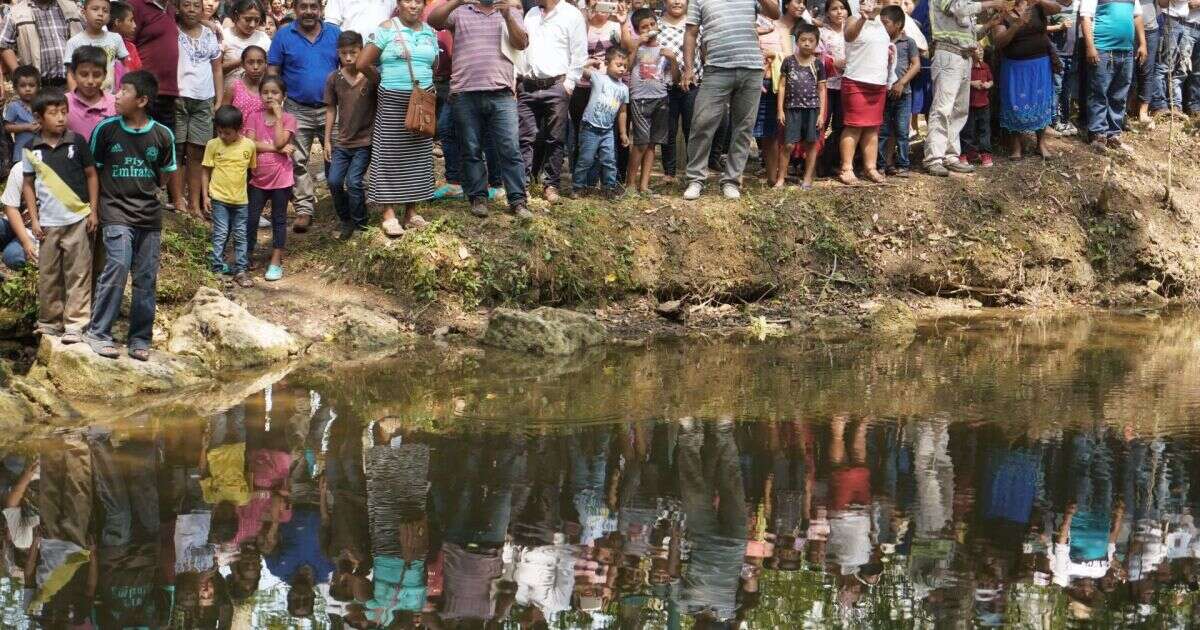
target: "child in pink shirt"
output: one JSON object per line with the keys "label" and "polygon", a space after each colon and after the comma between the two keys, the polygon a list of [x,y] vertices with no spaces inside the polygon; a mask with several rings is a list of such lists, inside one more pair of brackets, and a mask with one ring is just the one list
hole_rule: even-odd
{"label": "child in pink shirt", "polygon": [[260,89],[264,109],[250,114],[244,124],[245,135],[255,142],[257,150],[256,166],[252,171],[248,192],[249,208],[246,228],[249,253],[252,255],[257,238],[258,220],[266,203],[270,201],[273,239],[272,255],[265,276],[266,281],[277,281],[283,277],[282,265],[287,231],[287,206],[292,197],[292,188],[294,184],[292,154],[295,149],[293,142],[297,127],[296,119],[290,114],[283,112],[282,106],[286,95],[286,89],[281,79],[275,76],[263,78]]}
{"label": "child in pink shirt", "polygon": [[101,48],[90,46],[81,46],[73,53],[71,61],[76,83],[75,90],[67,93],[68,104],[67,125],[70,130],[86,139],[90,139],[94,129],[101,120],[116,115],[114,94],[103,92],[102,88],[107,72],[107,55]]}

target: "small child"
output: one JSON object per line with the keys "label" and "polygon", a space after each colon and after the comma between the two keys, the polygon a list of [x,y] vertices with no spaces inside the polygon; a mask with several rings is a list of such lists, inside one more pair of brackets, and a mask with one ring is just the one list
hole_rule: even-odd
{"label": "small child", "polygon": [[968,119],[960,135],[963,151],[960,160],[968,164],[978,159],[983,167],[993,167],[990,138],[991,126],[990,101],[990,91],[993,86],[993,78],[990,67],[984,60],[984,52],[982,47],[977,47],[974,52],[974,59],[971,72],[970,87],[970,98]]}
{"label": "small child", "polygon": [[64,52],[63,58],[66,62],[68,92],[75,89],[75,79],[70,62],[76,49],[82,46],[94,46],[103,50],[106,56],[106,79],[102,89],[110,92],[114,85],[115,64],[117,60],[123,61],[128,58],[128,51],[121,35],[106,30],[110,15],[110,0],[85,0],[82,13],[84,25],[84,29],[68,39]]}
{"label": "small child", "polygon": [[604,194],[610,198],[617,196],[618,174],[612,127],[616,123],[622,146],[630,146],[627,130],[627,111],[629,100],[629,88],[621,81],[627,70],[627,53],[619,47],[615,46],[608,49],[605,56],[605,72],[598,72],[600,65],[599,60],[590,60],[584,70],[592,85],[589,100],[582,116],[578,142],[578,155],[574,171],[573,196],[584,189],[594,164],[599,164]]}
{"label": "small child", "polygon": [[4,131],[13,134],[13,148],[12,157],[13,163],[20,161],[23,155],[23,150],[32,140],[39,129],[39,124],[31,108],[32,103],[40,89],[40,74],[36,67],[31,65],[18,66],[14,71],[12,81],[18,98],[10,102],[4,109]]}
{"label": "small child", "polygon": [[[123,72],[134,71],[142,69],[142,63],[138,49],[133,40],[136,33],[137,27],[132,8],[128,3],[117,0],[111,3],[110,10],[110,19],[108,27],[109,31],[116,33],[121,36],[125,45],[128,55],[123,62]],[[113,77],[113,85],[119,85],[120,77]]]}
{"label": "small child", "polygon": [[294,184],[292,154],[295,148],[292,144],[297,128],[296,120],[292,115],[283,111],[283,103],[286,97],[286,87],[278,76],[269,76],[262,80],[260,91],[265,109],[251,114],[244,126],[246,135],[255,142],[257,151],[256,166],[253,171],[249,189],[249,210],[246,223],[248,251],[252,253],[257,242],[258,219],[268,200],[271,205],[271,223],[273,238],[273,250],[265,276],[267,281],[277,281],[284,275],[282,266],[287,230],[287,207],[292,197],[292,189]]}
{"label": "small child", "polygon": [[654,146],[667,143],[669,127],[669,107],[667,75],[668,71],[676,82],[679,78],[678,58],[673,51],[660,45],[658,35],[657,17],[653,10],[642,8],[634,12],[632,20],[638,40],[633,54],[633,67],[630,94],[633,132],[633,146],[630,154],[627,178],[627,184],[643,194],[649,192],[650,177],[654,159]]}
{"label": "small child", "polygon": [[201,164],[205,146],[213,137],[213,111],[221,106],[224,88],[221,46],[213,30],[203,23],[203,0],[180,0],[179,5],[179,47],[178,70],[179,97],[176,101],[175,139],[183,156],[189,208],[199,209],[203,191]]}
{"label": "small child", "polygon": [[[124,75],[116,101],[118,115],[101,122],[94,131],[90,145],[100,176],[100,227],[106,256],[104,266],[96,282],[91,320],[83,338],[99,356],[115,359],[120,355],[112,337],[112,328],[120,313],[125,286],[132,270],[133,291],[129,313],[128,356],[139,361],[148,361],[156,309],[156,280],[158,271],[162,218],[165,207],[158,197],[163,176],[176,171],[174,136],[169,129],[147,117],[147,108],[158,96],[158,81],[148,71],[136,71]],[[166,177],[171,199],[178,208],[182,201],[178,177]]]}
{"label": "small child", "polygon": [[248,262],[245,224],[248,204],[248,171],[256,167],[256,148],[254,142],[241,135],[243,116],[237,108],[227,105],[219,108],[214,117],[218,137],[208,142],[203,159],[203,194],[205,211],[212,217],[213,227],[211,264],[214,272],[229,273],[229,268],[224,259],[228,240],[232,236],[234,247],[234,280],[241,287],[248,288],[254,284],[247,274]]}
{"label": "small child", "polygon": [[[903,10],[898,6],[892,5],[881,8],[880,19],[891,38],[894,48],[894,80],[889,87],[882,125],[880,129],[878,163],[885,167],[885,173],[890,176],[908,176],[910,167],[909,151],[912,98],[911,83],[920,71],[920,52],[917,43],[905,33],[905,24],[909,21]],[[890,165],[888,158],[893,143],[896,153],[894,161]]]}
{"label": "small child", "polygon": [[[797,28],[797,38],[794,54],[783,61],[781,72],[785,78],[777,95],[777,107],[780,125],[785,129],[785,140],[789,147],[802,144],[805,154],[805,172],[801,189],[811,191],[818,157],[818,147],[828,106],[825,69],[815,53],[819,40],[819,28],[810,24],[800,24]],[[778,178],[773,184],[777,189],[784,185],[786,169],[780,169]]]}
{"label": "small child", "polygon": [[95,46],[81,46],[75,50],[71,60],[75,82],[75,89],[67,93],[68,106],[67,123],[69,129],[86,140],[90,138],[95,127],[104,119],[115,115],[115,96],[103,90],[102,86],[106,80],[106,71],[107,63],[104,51]]}
{"label": "small child", "polygon": [[[373,67],[364,72],[357,71],[356,60],[363,47],[362,35],[354,31],[342,31],[337,43],[341,68],[330,74],[325,85],[326,127],[323,146],[333,148],[326,151],[326,158],[330,163],[327,180],[335,208],[341,223],[339,238],[347,239],[357,230],[366,230],[367,214],[364,179],[369,163],[372,131],[375,112],[375,93],[380,79]],[[335,142],[335,124],[337,129]]]}
{"label": "small child", "polygon": [[99,223],[95,210],[99,204],[99,183],[94,161],[86,139],[68,129],[68,98],[60,90],[52,89],[39,94],[32,105],[41,130],[29,145],[23,160],[23,195],[30,214],[32,232],[40,240],[38,288],[38,332],[45,335],[62,335],[62,344],[73,344],[81,341],[81,335],[90,318],[92,291],[92,235]]}

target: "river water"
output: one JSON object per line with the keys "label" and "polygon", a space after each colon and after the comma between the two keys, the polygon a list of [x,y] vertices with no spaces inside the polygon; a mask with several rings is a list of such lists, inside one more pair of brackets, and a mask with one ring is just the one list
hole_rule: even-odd
{"label": "river water", "polygon": [[99,627],[260,628],[392,627],[481,628],[487,619],[509,628],[628,628],[1193,627],[1200,619],[1200,540],[1193,517],[1200,500],[1191,483],[1200,461],[1200,317],[1184,313],[1167,316],[1082,314],[940,320],[909,337],[870,340],[832,335],[763,342],[689,340],[632,348],[603,348],[569,359],[539,359],[428,344],[382,362],[303,370],[217,413],[147,412],[7,448],[0,473],[9,508],[0,601],[3,628],[60,627],[59,619],[92,617]]}

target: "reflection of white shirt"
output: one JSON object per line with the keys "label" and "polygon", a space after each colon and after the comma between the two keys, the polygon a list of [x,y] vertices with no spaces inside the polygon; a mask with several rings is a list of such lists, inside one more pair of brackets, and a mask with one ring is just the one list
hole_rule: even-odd
{"label": "reflection of white shirt", "polygon": [[827,547],[829,557],[840,566],[843,575],[852,574],[859,567],[869,562],[871,549],[870,533],[871,529],[870,517],[864,512],[839,512],[830,516],[829,521],[830,532]]}
{"label": "reflection of white shirt", "polygon": [[24,515],[20,507],[5,508],[3,512],[7,525],[9,536],[16,548],[24,550],[29,548],[33,541],[35,528],[40,524],[40,518],[37,514]]}
{"label": "reflection of white shirt", "polygon": [[565,75],[564,86],[567,90],[572,90],[582,76],[583,67],[588,55],[588,38],[586,20],[577,8],[567,3],[560,3],[548,14],[544,15],[540,7],[532,7],[524,18],[524,25],[529,37],[529,45],[525,52],[525,67],[518,70],[520,76],[538,79],[547,79]]}
{"label": "reflection of white shirt", "polygon": [[175,548],[175,573],[190,572],[202,572],[211,569],[215,563],[216,547],[208,542],[211,519],[211,512],[194,513],[179,515],[176,520],[174,536]]}
{"label": "reflection of white shirt", "polygon": [[535,605],[540,609],[548,621],[553,621],[557,614],[570,609],[575,580],[574,571],[575,561],[571,546],[563,545],[547,545],[539,547],[520,549],[517,554],[517,559],[513,579],[517,582],[516,603],[523,605]]}
{"label": "reflection of white shirt", "polygon": [[340,27],[342,31],[352,30],[360,34],[365,42],[383,22],[391,18],[396,9],[397,4],[396,0],[328,0],[325,9],[325,21]]}
{"label": "reflection of white shirt", "polygon": [[1073,578],[1089,578],[1098,579],[1106,575],[1111,565],[1116,549],[1115,545],[1109,543],[1105,558],[1097,560],[1080,562],[1073,561],[1070,556],[1070,542],[1062,544],[1056,543],[1052,544],[1050,560],[1053,572],[1053,582],[1058,585],[1064,587],[1068,586]]}

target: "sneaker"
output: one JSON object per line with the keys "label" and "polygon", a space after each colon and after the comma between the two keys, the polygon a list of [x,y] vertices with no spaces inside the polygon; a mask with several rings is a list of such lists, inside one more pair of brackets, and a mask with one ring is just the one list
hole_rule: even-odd
{"label": "sneaker", "polygon": [[253,287],[254,283],[250,276],[246,272],[242,272],[237,274],[234,278],[234,283],[243,288],[248,288]]}
{"label": "sneaker", "polygon": [[228,264],[222,262],[221,264],[213,266],[212,271],[213,273],[223,275],[231,275],[231,270]]}
{"label": "sneaker", "polygon": [[283,276],[283,268],[279,265],[269,265],[264,277],[268,281],[279,281]]}
{"label": "sneaker", "polygon": [[264,216],[260,216],[258,222],[258,227],[261,229],[268,229],[272,227],[271,221]]}
{"label": "sneaker", "polygon": [[730,183],[722,184],[722,193],[725,198],[729,200],[737,200],[741,198],[741,194],[737,185]]}
{"label": "sneaker", "polygon": [[1131,156],[1134,151],[1130,146],[1122,142],[1119,136],[1112,136],[1107,139],[1106,143],[1109,148]]}
{"label": "sneaker", "polygon": [[988,168],[993,167],[994,163],[993,156],[989,153],[982,153],[980,159],[982,167]]}
{"label": "sneaker", "polygon": [[343,223],[340,227],[337,239],[344,241],[350,239],[354,234],[357,228],[351,223]]}
{"label": "sneaker", "polygon": [[959,161],[947,161],[944,165],[947,170],[957,173],[972,173],[976,170],[973,165]]}
{"label": "sneaker", "polygon": [[902,178],[907,178],[911,176],[911,170],[907,167],[896,167],[898,168],[893,168],[891,173],[887,173],[887,175]]}
{"label": "sneaker", "polygon": [[980,153],[974,150],[970,150],[963,155],[961,155],[959,159],[960,163],[966,164],[970,164],[979,161],[980,157]]}
{"label": "sneaker", "polygon": [[561,198],[557,188],[552,186],[549,186],[544,188],[543,195],[544,199],[550,204],[554,204],[559,202]]}
{"label": "sneaker", "polygon": [[696,200],[701,196],[703,188],[699,182],[691,182],[683,193],[683,200]]}
{"label": "sneaker", "polygon": [[489,214],[488,206],[486,201],[482,199],[478,199],[471,202],[470,213],[479,218],[486,218]]}
{"label": "sneaker", "polygon": [[926,166],[926,170],[930,175],[940,177],[949,177],[950,172],[942,161],[932,162]]}
{"label": "sneaker", "polygon": [[306,233],[308,230],[312,222],[312,216],[308,214],[298,214],[293,225],[293,231],[296,233]]}
{"label": "sneaker", "polygon": [[437,188],[433,194],[432,200],[459,199],[464,198],[464,192],[461,185],[448,183]]}
{"label": "sneaker", "polygon": [[511,212],[519,219],[523,221],[528,221],[533,220],[534,216],[525,203],[519,203],[511,208]]}
{"label": "sneaker", "polygon": [[1109,147],[1105,138],[1098,136],[1090,142],[1088,146],[1094,150],[1100,153],[1106,153]]}

